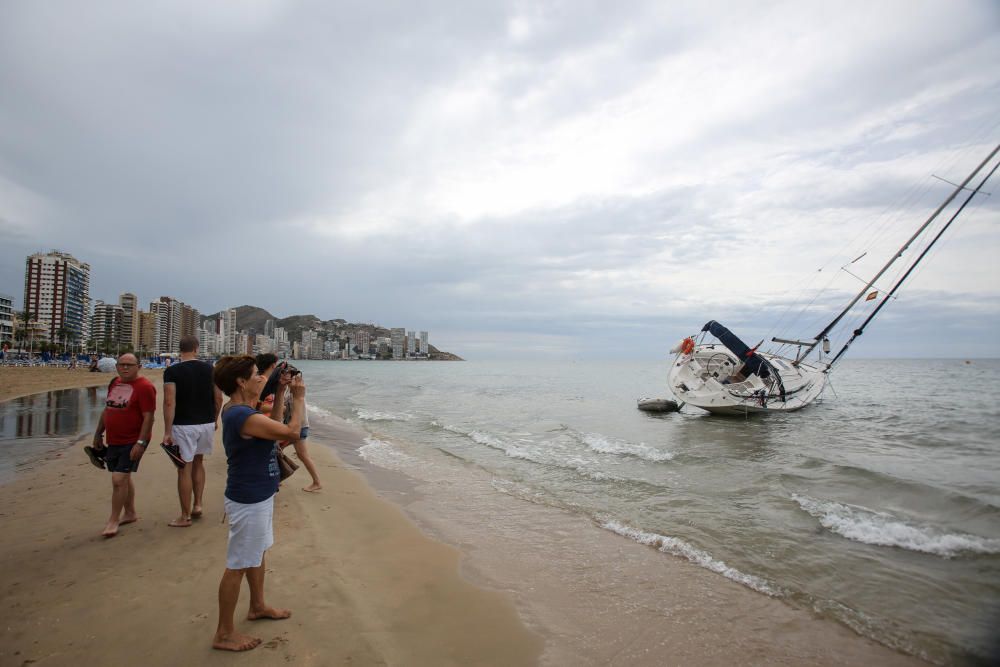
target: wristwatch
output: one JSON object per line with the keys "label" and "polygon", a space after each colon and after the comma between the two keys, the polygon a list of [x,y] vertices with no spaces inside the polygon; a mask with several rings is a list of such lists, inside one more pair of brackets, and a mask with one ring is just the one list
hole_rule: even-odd
{"label": "wristwatch", "polygon": [[137,440],[136,444],[140,446],[144,449],[148,448],[148,444],[145,440],[139,439],[141,440]]}

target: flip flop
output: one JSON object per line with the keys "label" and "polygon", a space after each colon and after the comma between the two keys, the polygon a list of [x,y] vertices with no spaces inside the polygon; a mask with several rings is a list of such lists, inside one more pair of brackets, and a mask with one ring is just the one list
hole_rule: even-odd
{"label": "flip flop", "polygon": [[178,469],[183,469],[186,464],[180,454],[179,446],[174,444],[169,445],[162,443],[160,445],[170,459]]}
{"label": "flip flop", "polygon": [[91,446],[85,446],[84,451],[94,466],[100,469],[105,469],[105,452],[102,450],[97,450]]}

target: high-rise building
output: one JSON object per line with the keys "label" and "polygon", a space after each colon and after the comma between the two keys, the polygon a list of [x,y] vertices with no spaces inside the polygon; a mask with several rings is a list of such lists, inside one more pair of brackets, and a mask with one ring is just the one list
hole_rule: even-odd
{"label": "high-rise building", "polygon": [[106,303],[100,299],[95,302],[91,328],[91,338],[100,349],[119,353],[123,344],[123,310],[121,305]]}
{"label": "high-rise building", "polygon": [[224,336],[225,344],[225,354],[241,354],[238,350],[239,342],[239,332],[237,328],[236,315],[236,308],[231,308],[223,311],[223,331],[219,332]]}
{"label": "high-rise building", "polygon": [[139,340],[138,349],[141,354],[157,353],[158,316],[156,312],[146,312],[138,310],[139,332]]}
{"label": "high-rise building", "polygon": [[0,294],[0,344],[13,342],[13,299],[10,295]]}
{"label": "high-rise building", "polygon": [[369,355],[371,342],[370,332],[364,328],[357,331],[356,345],[360,355]]}
{"label": "high-rise building", "polygon": [[50,339],[74,338],[83,341],[89,334],[90,296],[89,289],[90,265],[79,261],[70,254],[54,250],[47,253],[37,253],[26,258],[24,307],[29,319],[36,319],[47,326]]}
{"label": "high-rise building", "polygon": [[180,332],[180,336],[195,335],[200,323],[200,314],[197,309],[187,304],[181,303]]}
{"label": "high-rise building", "polygon": [[404,359],[405,339],[405,328],[391,328],[390,333],[392,356],[393,359]]}
{"label": "high-rise building", "polygon": [[429,349],[428,332],[426,331],[420,331],[420,339],[419,350],[422,355],[429,357],[430,353]]}
{"label": "high-rise building", "polygon": [[265,321],[264,328],[264,335],[271,338],[274,338],[275,323],[274,319],[269,319]]}
{"label": "high-rise building", "polygon": [[406,331],[407,356],[412,357],[416,356],[416,333],[412,331]]}
{"label": "high-rise building", "polygon": [[133,350],[139,350],[139,332],[138,309],[138,300],[135,294],[131,293],[124,293],[119,296],[119,305],[122,309],[122,342],[131,345]]}

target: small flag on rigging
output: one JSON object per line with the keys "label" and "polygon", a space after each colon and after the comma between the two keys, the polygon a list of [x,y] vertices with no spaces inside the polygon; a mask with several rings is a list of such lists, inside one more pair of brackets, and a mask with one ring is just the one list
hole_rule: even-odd
{"label": "small flag on rigging", "polygon": [[876,290],[867,295],[866,300],[866,301],[870,301],[876,299],[878,294],[878,291]]}

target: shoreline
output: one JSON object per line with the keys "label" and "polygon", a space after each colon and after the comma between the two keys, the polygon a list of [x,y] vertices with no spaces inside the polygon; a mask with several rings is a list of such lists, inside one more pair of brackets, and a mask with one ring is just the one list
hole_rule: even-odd
{"label": "shoreline", "polygon": [[[271,665],[280,660],[300,664],[515,665],[536,663],[543,642],[521,622],[509,595],[471,584],[460,574],[461,551],[427,537],[396,506],[378,497],[361,476],[345,467],[328,447],[315,444],[311,449],[325,486],[319,495],[300,491],[308,476],[301,471],[285,482],[275,501],[275,543],[267,558],[268,602],[293,609],[293,618],[279,622],[241,620],[250,598],[244,585],[237,609],[237,628],[263,638],[261,647],[238,656],[210,648],[216,620],[218,579],[224,569],[227,526],[223,523],[222,496],[225,480],[225,457],[217,436],[214,454],[206,460],[205,516],[189,529],[166,526],[178,513],[174,467],[155,444],[146,454],[135,477],[139,522],[124,526],[112,540],[99,537],[111,500],[109,474],[92,467],[79,446],[86,436],[65,439],[68,447],[18,473],[16,479],[0,488],[0,518],[6,538],[0,556],[0,587],[8,607],[0,653],[1,664],[125,664],[138,658],[150,665],[205,664]],[[162,415],[158,409],[153,442],[162,438]],[[10,397],[35,393],[5,384]],[[111,374],[98,375],[85,387],[109,381]]]}
{"label": "shoreline", "polygon": [[[865,638],[839,624],[755,592],[696,565],[603,530],[586,516],[519,498],[513,489],[498,490],[492,477],[467,465],[460,473],[476,482],[475,493],[446,479],[418,478],[365,461],[357,451],[376,433],[336,417],[313,419],[312,452],[325,485],[321,495],[300,492],[308,477],[303,470],[287,481],[275,501],[275,545],[268,560],[268,600],[295,612],[288,622],[263,624],[238,621],[238,629],[263,637],[263,646],[239,657],[210,650],[216,615],[215,592],[224,563],[226,527],[221,521],[225,465],[220,443],[207,463],[206,517],[188,530],[165,526],[178,512],[172,465],[154,444],[136,476],[139,521],[110,541],[97,537],[106,515],[110,485],[105,472],[92,468],[79,446],[87,437],[68,438],[76,443],[19,473],[14,482],[0,487],[0,519],[10,539],[0,555],[0,583],[14,618],[7,622],[0,662],[60,664],[124,662],[151,645],[164,648],[148,664],[217,661],[272,665],[278,658],[306,664],[579,664],[853,664],[918,665],[926,663]],[[90,386],[107,382],[111,374],[89,374]],[[158,409],[153,441],[162,434],[162,417]],[[245,586],[236,613],[244,611],[248,598]]]}
{"label": "shoreline", "polygon": [[[424,532],[463,551],[462,572],[474,583],[511,593],[524,622],[546,639],[540,665],[668,664],[925,665],[930,663],[865,637],[842,623],[755,590],[687,560],[607,530],[590,518],[567,507],[556,507],[463,461],[452,474],[441,473],[441,467],[389,452],[377,448],[390,440],[362,425],[349,422],[333,427],[362,431],[376,442],[368,452],[338,450],[339,459],[359,470],[380,496],[398,505]],[[311,422],[319,437],[332,422],[311,417]]]}

